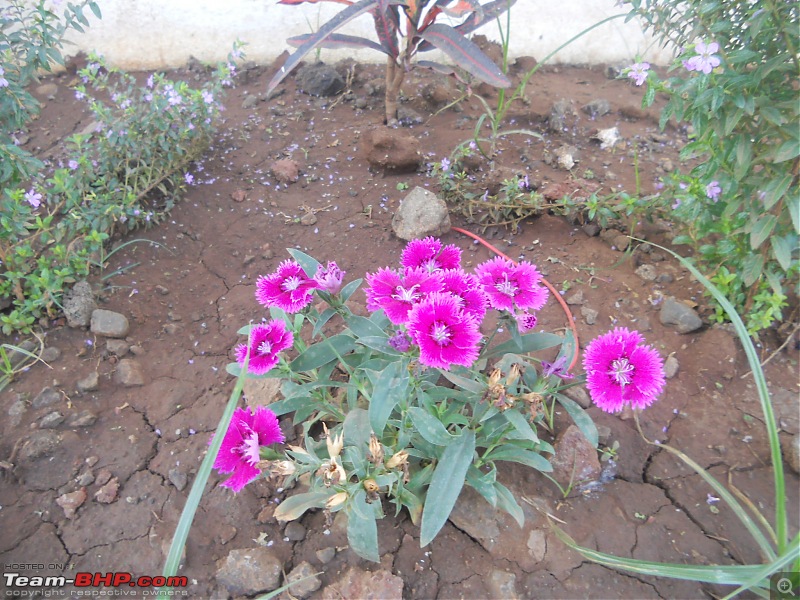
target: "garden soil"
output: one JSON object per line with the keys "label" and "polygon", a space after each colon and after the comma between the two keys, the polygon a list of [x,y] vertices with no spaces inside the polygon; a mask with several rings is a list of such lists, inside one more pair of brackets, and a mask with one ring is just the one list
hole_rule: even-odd
{"label": "garden soil", "polygon": [[[409,74],[403,88],[404,132],[418,139],[423,156],[421,169],[406,174],[369,166],[363,146],[368,131],[383,127],[382,67],[345,63],[337,65],[347,85],[343,94],[328,98],[305,96],[290,76],[271,99],[264,92],[274,67],[247,66],[227,97],[223,123],[208,153],[190,169],[195,181],[169,216],[156,226],[114,236],[113,247],[136,240],[115,252],[91,279],[100,307],[126,315],[131,329],[124,340],[108,340],[55,319],[43,330],[49,361],[22,372],[0,395],[1,426],[0,549],[4,571],[31,576],[115,571],[148,576],[160,574],[175,525],[235,381],[226,371],[241,326],[264,315],[254,296],[254,282],[287,258],[286,248],[298,248],[322,261],[337,260],[348,281],[397,262],[405,242],[394,236],[390,222],[401,200],[417,185],[437,191],[439,183],[425,172],[470,138],[483,108],[474,95],[446,108],[460,93],[452,80],[420,69]],[[574,486],[566,496],[538,472],[517,465],[501,468],[499,478],[514,492],[526,515],[524,527],[465,492],[454,517],[428,547],[419,548],[419,529],[386,502],[386,517],[378,524],[381,564],[367,562],[350,551],[342,521],[312,510],[293,525],[275,522],[273,508],[303,487],[263,478],[234,495],[213,472],[191,529],[181,572],[188,577],[188,598],[252,596],[283,584],[288,573],[317,574],[293,587],[293,597],[322,598],[703,598],[723,595],[722,588],[621,572],[593,564],[566,548],[552,528],[557,525],[583,545],[627,557],[685,564],[723,564],[760,561],[759,551],[730,510],[697,475],[670,454],[642,440],[630,414],[608,415],[590,407],[604,448],[618,448],[597,482]],[[758,400],[740,345],[728,329],[711,326],[713,312],[698,283],[666,252],[637,242],[625,251],[629,222],[609,232],[548,211],[522,222],[519,232],[473,224],[453,210],[452,224],[483,235],[512,258],[531,260],[570,302],[582,345],[615,325],[638,329],[671,363],[665,394],[640,417],[645,436],[678,447],[722,480],[731,483],[770,519],[775,514],[770,459]],[[480,192],[505,178],[525,177],[549,199],[621,192],[653,194],[659,177],[679,165],[678,153],[688,139],[685,128],[674,124],[658,129],[658,106],[640,109],[642,90],[600,68],[544,67],[531,78],[524,101],[515,102],[502,127],[533,130],[541,136],[512,135],[500,140],[494,166],[483,160],[471,174]],[[91,122],[69,87],[75,77],[68,72],[48,80],[36,92],[43,105],[42,116],[31,125],[26,148],[57,162],[64,138]],[[798,434],[797,349],[776,332],[766,332],[760,344],[784,442]],[[685,335],[660,321],[662,303],[670,296],[698,311],[706,326]],[[462,248],[466,268],[493,257],[493,252],[452,230],[441,239]],[[636,236],[668,245],[674,231],[668,222],[634,222]],[[539,329],[563,333],[568,320],[553,298],[539,315]],[[788,466],[787,490],[792,532],[798,528],[798,477]],[[596,132],[616,127],[622,138],[611,148],[602,148]],[[269,402],[264,389],[249,387],[247,402]],[[289,440],[299,444],[298,429],[284,416],[282,426]],[[193,81],[203,76],[195,66],[172,74]],[[473,91],[496,103],[497,93],[481,85]],[[554,435],[562,434],[570,420],[559,414]],[[557,160],[565,151],[574,159],[571,168]],[[142,594],[143,590],[119,588],[108,593]]]}

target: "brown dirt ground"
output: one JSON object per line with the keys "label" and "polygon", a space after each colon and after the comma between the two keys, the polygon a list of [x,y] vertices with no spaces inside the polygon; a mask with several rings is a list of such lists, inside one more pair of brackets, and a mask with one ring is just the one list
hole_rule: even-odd
{"label": "brown dirt ground", "polygon": [[[10,459],[15,448],[36,434],[41,418],[55,409],[66,415],[88,409],[98,417],[94,424],[80,428],[58,427],[56,445],[34,460],[14,460],[0,487],[0,555],[3,563],[63,564],[67,567],[23,574],[130,571],[137,575],[157,575],[194,476],[234,383],[225,372],[240,326],[260,314],[253,295],[256,276],[272,271],[292,246],[343,267],[349,280],[396,261],[404,244],[392,234],[390,220],[404,194],[397,184],[436,186],[425,173],[398,175],[371,172],[360,152],[359,139],[369,128],[382,126],[382,97],[366,95],[364,83],[382,76],[380,66],[343,65],[353,67],[352,93],[340,99],[314,99],[295,91],[291,77],[278,98],[263,98],[271,68],[250,68],[229,95],[224,120],[214,145],[193,172],[197,181],[164,224],[113,241],[137,238],[157,241],[169,249],[138,243],[119,251],[92,281],[104,307],[127,315],[133,325],[127,342],[141,349],[135,357],[145,375],[145,385],[127,388],[114,382],[117,357],[108,354],[105,341],[55,321],[46,331],[46,343],[62,352],[49,366],[35,365],[0,395],[3,416],[17,399],[31,400],[47,385],[62,394],[58,405],[38,409],[29,406],[16,427],[3,418],[0,459]],[[500,517],[500,542],[490,550],[449,522],[429,548],[419,548],[418,531],[404,514],[379,523],[382,565],[367,563],[349,551],[341,527],[327,531],[321,512],[304,515],[305,538],[292,542],[271,516],[275,504],[293,492],[261,479],[234,498],[213,473],[189,537],[185,565],[191,597],[228,597],[215,581],[216,563],[235,548],[253,548],[258,538],[269,540],[286,573],[305,559],[319,572],[324,586],[310,597],[317,598],[351,566],[372,570],[382,567],[403,578],[406,598],[479,598],[493,596],[489,582],[496,570],[512,574],[519,597],[702,597],[721,593],[704,585],[620,573],[584,561],[557,540],[533,504],[545,506],[580,543],[629,557],[699,564],[758,560],[756,549],[726,506],[707,504],[708,487],[668,454],[642,443],[632,421],[590,409],[608,444],[619,441],[617,475],[598,488],[578,490],[565,500],[540,474],[516,466],[502,471],[502,480],[525,499],[527,521],[523,530]],[[595,325],[588,325],[573,305],[583,344],[615,324],[638,328],[665,357],[673,353],[681,366],[660,400],[642,416],[646,435],[678,446],[723,480],[728,478],[769,516],[773,506],[768,450],[756,396],[741,350],[727,332],[709,327],[684,336],[659,323],[657,300],[661,294],[697,302],[702,315],[711,312],[698,286],[681,266],[664,255],[623,254],[561,217],[544,215],[524,222],[518,235],[491,229],[487,234],[502,250],[535,262],[555,286],[584,293],[584,305],[599,312]],[[679,127],[657,132],[657,109],[640,110],[641,91],[625,81],[608,79],[601,68],[546,67],[528,85],[529,104],[516,103],[508,122],[543,131],[543,140],[511,138],[502,143],[498,163],[528,175],[540,188],[554,182],[569,187],[589,170],[603,191],[635,191],[633,156],[636,147],[644,194],[652,191],[666,157],[675,163],[686,137]],[[420,139],[428,163],[439,161],[470,136],[481,105],[473,98],[437,114],[421,96],[423,85],[440,79],[418,69],[403,86],[407,101],[426,121],[407,130]],[[45,156],[57,156],[60,139],[89,122],[68,87],[70,75],[53,78],[59,90],[30,129],[30,146]],[[798,435],[797,353],[789,348],[771,359],[766,372],[777,399],[782,435]],[[55,501],[61,494],[76,491],[86,470],[98,479],[85,486],[89,498],[70,520]],[[546,165],[542,157],[565,143],[579,146],[582,157],[572,173]],[[569,98],[577,111],[563,132],[548,132],[545,121],[553,102]],[[299,182],[280,187],[269,173],[272,162],[287,157],[299,163]],[[463,248],[468,267],[491,257],[488,251],[452,231],[442,238]],[[588,139],[593,129],[618,126],[624,141],[609,152]],[[542,329],[552,331],[565,327],[563,311],[552,300],[539,316]],[[119,481],[118,497],[107,505],[94,499],[104,472]],[[611,102],[611,113],[591,120],[579,107],[599,96]],[[789,473],[787,483],[793,532],[798,528],[798,477]],[[633,273],[640,262],[652,262],[665,281],[646,281]],[[95,370],[100,374],[99,390],[79,394],[75,384]],[[189,485],[180,492],[170,480],[171,469],[188,475]],[[324,565],[315,551],[332,546],[340,550]],[[760,350],[767,358],[781,342],[769,337]],[[315,211],[316,223],[305,226],[294,221],[306,212]],[[670,232],[637,231],[657,241],[668,241]],[[454,216],[454,224],[469,228],[462,218]]]}

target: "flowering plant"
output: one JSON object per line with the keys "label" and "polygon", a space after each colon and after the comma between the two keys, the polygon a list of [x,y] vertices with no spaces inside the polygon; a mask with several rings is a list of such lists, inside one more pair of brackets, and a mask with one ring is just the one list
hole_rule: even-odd
{"label": "flowering plant", "polygon": [[[268,406],[275,416],[294,412],[294,422],[303,424],[303,445],[289,445],[282,456],[272,448],[262,448],[260,469],[267,473],[310,478],[309,489],[285,499],[275,511],[277,520],[294,520],[313,507],[347,514],[349,545],[362,557],[378,561],[377,519],[383,517],[384,498],[399,512],[404,507],[421,530],[421,545],[427,545],[444,525],[465,483],[475,489],[492,505],[505,510],[521,524],[524,514],[508,488],[497,480],[497,464],[502,461],[517,462],[546,473],[553,469],[545,455],[554,453],[553,447],[539,437],[539,430],[551,427],[554,407],[547,399],[560,403],[596,447],[598,434],[591,420],[576,403],[559,393],[571,376],[565,367],[575,341],[570,336],[531,332],[549,295],[535,266],[498,257],[478,265],[471,274],[461,267],[461,249],[430,238],[409,242],[402,254],[399,267],[385,267],[366,275],[366,316],[353,313],[353,297],[362,280],[342,284],[344,275],[334,262],[326,265],[297,250],[271,274],[258,278],[255,298],[269,310],[270,318],[239,330],[250,338],[235,349],[237,361],[227,368],[234,376],[282,378],[282,399]],[[223,466],[230,472],[236,459],[244,465],[255,465],[251,449],[242,445],[254,435],[236,433]],[[560,347],[553,364],[532,357],[530,353]],[[625,388],[622,375],[616,385]],[[339,332],[328,336],[329,327]]]}

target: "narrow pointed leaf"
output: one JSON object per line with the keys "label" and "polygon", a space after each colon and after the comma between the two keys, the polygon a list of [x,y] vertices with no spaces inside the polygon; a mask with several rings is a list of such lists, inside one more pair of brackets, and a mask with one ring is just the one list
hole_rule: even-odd
{"label": "narrow pointed leaf", "polygon": [[347,536],[349,544],[352,550],[361,557],[374,562],[380,562],[378,547],[377,525],[375,512],[371,505],[367,504],[365,490],[360,490],[348,505],[346,511],[348,519],[347,530]]}
{"label": "narrow pointed leaf", "polygon": [[484,356],[488,358],[509,353],[518,354],[525,354],[561,345],[565,339],[555,334],[547,333],[533,333],[520,336],[521,345],[514,340],[510,340],[493,348]]}
{"label": "narrow pointed leaf", "polygon": [[320,508],[324,507],[327,501],[336,491],[328,490],[323,492],[309,492],[298,494],[291,496],[282,502],[276,509],[273,516],[280,521],[289,521],[297,519],[301,516],[308,510],[314,508]]}
{"label": "narrow pointed leaf", "polygon": [[456,64],[480,80],[500,88],[507,88],[511,86],[511,82],[501,70],[482,52],[478,46],[466,38],[450,26],[439,23],[435,23],[419,34],[422,39],[431,43],[447,55]]}
{"label": "narrow pointed leaf", "polygon": [[[366,38],[342,34],[332,33],[318,44],[317,47],[327,49],[350,48],[365,48],[389,54],[380,44]],[[286,40],[289,45],[296,47],[300,46],[311,38],[314,34],[303,34],[292,37]]]}
{"label": "narrow pointed leaf", "polygon": [[581,407],[581,406],[571,399],[561,394],[554,394],[557,400],[567,412],[592,446],[597,448],[599,440],[599,435],[596,426],[591,418]]}
{"label": "narrow pointed leaf", "polygon": [[290,367],[294,372],[303,371],[309,371],[320,367],[333,360],[337,360],[339,356],[343,356],[353,350],[356,344],[353,338],[347,335],[340,334],[330,337],[326,342],[313,345],[290,363]]}
{"label": "narrow pointed leaf", "polygon": [[498,461],[516,462],[536,469],[542,472],[552,472],[553,468],[549,461],[536,452],[508,444],[496,448],[487,456],[483,459],[489,461]]}
{"label": "narrow pointed leaf", "polygon": [[425,504],[423,511],[420,534],[420,545],[424,547],[430,543],[445,524],[462,490],[468,468],[472,461],[475,448],[475,434],[472,430],[466,429],[446,447],[435,469],[427,493],[428,500]]}
{"label": "narrow pointed leaf", "polygon": [[523,510],[517,502],[510,490],[506,486],[496,481],[494,485],[497,493],[497,507],[502,509],[512,516],[520,527],[523,527],[525,519]]}
{"label": "narrow pointed leaf", "polygon": [[389,367],[381,372],[378,376],[370,399],[368,411],[372,430],[378,437],[382,437],[384,428],[394,408],[401,399],[405,397],[409,382],[409,377],[406,360],[391,362]]}
{"label": "narrow pointed leaf", "polygon": [[399,8],[395,5],[390,5],[384,0],[380,0],[378,8],[372,12],[373,15],[375,30],[383,52],[394,58],[398,57],[400,52],[398,44],[397,35],[399,27]]}
{"label": "narrow pointed leaf", "polygon": [[441,422],[435,417],[431,415],[423,409],[418,407],[409,407],[408,412],[417,431],[425,440],[432,444],[439,446],[448,446],[453,440],[453,436],[449,433]]}
{"label": "narrow pointed leaf", "polygon": [[[464,22],[454,28],[460,35],[466,35],[474,31],[490,21],[492,21],[509,9],[515,4],[516,0],[495,0],[482,6],[482,14],[474,13],[469,16]],[[418,53],[431,50],[435,47],[427,42],[423,41],[417,48]]]}
{"label": "narrow pointed leaf", "polygon": [[287,251],[297,263],[299,263],[305,273],[309,278],[313,278],[315,276],[317,269],[320,264],[318,261],[309,255],[299,250],[288,247]]}

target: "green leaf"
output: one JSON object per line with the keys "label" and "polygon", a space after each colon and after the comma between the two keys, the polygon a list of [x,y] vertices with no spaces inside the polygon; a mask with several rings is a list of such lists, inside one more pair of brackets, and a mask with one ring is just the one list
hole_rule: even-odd
{"label": "green leaf", "polygon": [[750,235],[750,245],[752,250],[757,250],[771,234],[778,221],[777,216],[769,214],[759,218],[753,226]]}
{"label": "green leaf", "polygon": [[497,493],[497,506],[505,511],[513,517],[520,527],[523,527],[525,519],[523,510],[517,502],[510,490],[506,486],[496,481],[494,485]]}
{"label": "green leaf", "polygon": [[542,472],[552,472],[553,468],[549,461],[536,452],[515,446],[507,443],[506,445],[494,448],[489,455],[484,457],[484,461],[501,461],[514,462],[528,466]]}
{"label": "green leaf", "polygon": [[[486,389],[486,385],[480,382],[456,374],[455,372],[443,370],[441,373],[446,379],[461,389],[477,394],[482,394]],[[471,373],[465,369],[460,372]]]}
{"label": "green leaf", "polygon": [[776,178],[770,181],[764,188],[764,197],[763,204],[765,210],[770,210],[777,202],[783,198],[792,182],[793,178],[791,174],[787,173],[781,178]]}
{"label": "green leaf", "polygon": [[379,373],[370,399],[368,412],[372,430],[378,437],[382,437],[385,426],[395,406],[405,397],[409,383],[409,376],[406,359],[392,362],[389,367]]}
{"label": "green leaf", "polygon": [[792,139],[783,143],[777,150],[774,155],[773,162],[778,163],[791,160],[800,155],[800,140],[796,139]]}
{"label": "green leaf", "polygon": [[314,326],[314,328],[311,335],[312,339],[316,338],[320,333],[325,324],[335,315],[337,314],[334,308],[328,307],[330,308],[325,309],[318,319]]}
{"label": "green leaf", "polygon": [[278,521],[289,521],[297,519],[307,511],[313,508],[323,508],[330,497],[335,494],[335,490],[329,490],[317,492],[307,492],[294,495],[286,499],[275,509],[274,516]]}
{"label": "green leaf", "polygon": [[444,525],[448,518],[462,490],[468,468],[472,462],[475,449],[475,433],[471,430],[465,428],[445,449],[435,469],[427,493],[427,500],[423,510],[420,533],[420,543],[421,547],[428,545],[435,537]]}
{"label": "green leaf", "polygon": [[355,347],[355,340],[350,336],[343,334],[339,334],[329,338],[310,347],[290,363],[289,368],[295,372],[301,372],[310,371],[320,367],[331,361],[352,351]]}
{"label": "green leaf", "polygon": [[475,489],[493,507],[497,507],[497,491],[495,487],[496,479],[496,469],[492,469],[486,473],[481,472],[478,468],[471,464],[468,469],[466,476],[466,483]]}
{"label": "green leaf", "polygon": [[389,338],[385,336],[359,336],[356,342],[369,348],[390,356],[399,356],[402,355],[389,344]]}
{"label": "green leaf", "polygon": [[369,444],[371,430],[368,411],[356,407],[348,413],[343,424],[343,436],[345,445],[351,445],[362,448]]}
{"label": "green leaf", "polygon": [[792,254],[793,248],[790,236],[784,236],[782,237],[773,237],[770,239],[775,258],[777,259],[784,271],[788,271],[792,265]]}
{"label": "green leaf", "polygon": [[535,443],[539,442],[538,436],[526,418],[519,412],[512,408],[501,413],[503,416],[523,438]]}
{"label": "green leaf", "polygon": [[571,399],[561,394],[554,394],[557,400],[564,408],[589,442],[593,447],[597,448],[598,442],[598,432],[593,420],[583,409],[581,406]]}
{"label": "green leaf", "polygon": [[495,356],[500,356],[507,353],[520,354],[530,353],[560,345],[565,340],[560,336],[549,333],[534,333],[521,336],[521,346],[512,339],[495,347],[485,355],[487,358]]}
{"label": "green leaf", "polygon": [[742,262],[742,280],[746,286],[751,286],[758,280],[762,273],[764,264],[764,257],[760,254],[749,254]]}
{"label": "green leaf", "polygon": [[291,248],[287,248],[287,252],[299,263],[305,273],[309,278],[313,278],[316,274],[317,268],[320,264],[317,260],[305,253],[299,250]]}
{"label": "green leaf", "polygon": [[[350,282],[344,286],[340,292],[340,295],[342,302],[346,302],[358,288],[362,282],[364,280],[360,278]],[[373,315],[374,318],[374,312]]]}
{"label": "green leaf", "polygon": [[347,529],[347,536],[349,544],[352,550],[361,557],[374,562],[380,562],[378,547],[377,527],[375,509],[366,502],[366,493],[363,489],[358,491],[348,504],[345,510],[348,518]]}
{"label": "green leaf", "polygon": [[439,446],[448,446],[453,440],[453,436],[449,433],[441,422],[422,408],[411,406],[408,410],[409,415],[417,432],[427,441],[432,444]]}
{"label": "green leaf", "polygon": [[385,331],[371,320],[361,316],[351,314],[344,319],[348,326],[355,335],[359,337],[365,337],[369,336],[376,337],[388,337]]}

